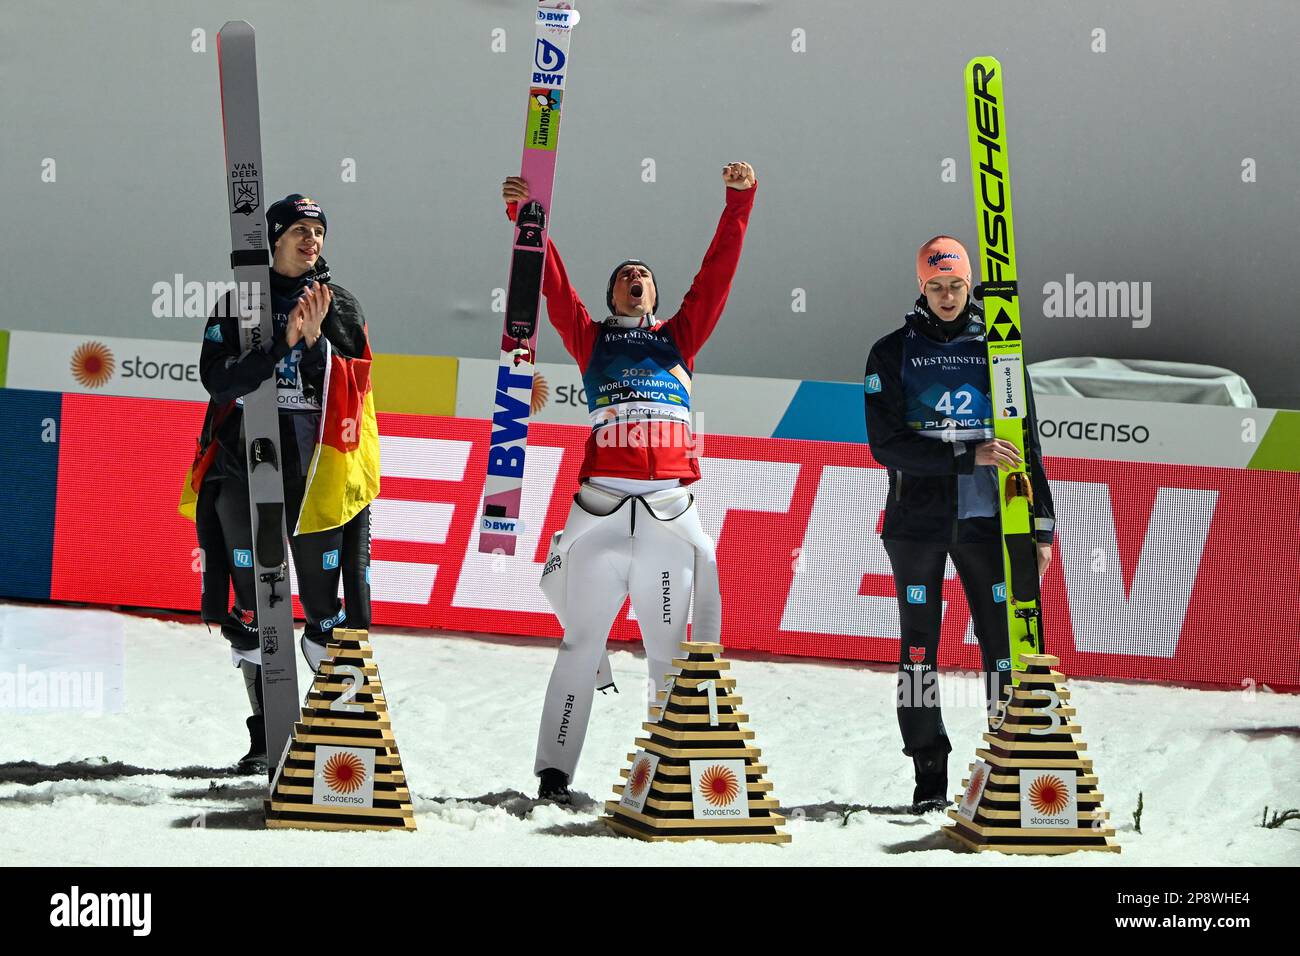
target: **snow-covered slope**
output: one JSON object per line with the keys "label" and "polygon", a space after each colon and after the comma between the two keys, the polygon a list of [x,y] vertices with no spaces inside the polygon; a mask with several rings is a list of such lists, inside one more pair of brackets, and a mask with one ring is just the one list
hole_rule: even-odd
{"label": "snow-covered slope", "polygon": [[[531,766],[542,697],[555,651],[554,642],[376,631],[371,635],[417,811],[416,833],[327,833],[260,830],[261,781],[209,773],[183,778],[178,767],[227,768],[247,748],[245,692],[222,639],[199,625],[93,610],[0,604],[0,676],[50,665],[34,648],[83,648],[98,661],[120,658],[125,694],[124,709],[99,716],[56,710],[23,713],[0,701],[0,857],[10,864],[309,864],[333,858],[359,864],[766,865],[1235,865],[1300,863],[1300,827],[1259,828],[1263,807],[1300,807],[1300,697],[1269,692],[1215,691],[1092,681],[1070,683],[1081,725],[1124,852],[1051,858],[960,853],[939,831],[943,814],[841,813],[835,805],[897,806],[911,799],[911,762],[903,756],[893,708],[894,676],[890,669],[792,661],[735,660],[733,670],[778,797],[790,818],[790,845],[647,844],[613,836],[598,822],[598,802],[585,811],[536,806],[509,791],[535,792]],[[644,658],[620,644],[610,655],[622,694],[598,697],[575,787],[601,802],[609,797],[644,717]],[[950,788],[955,792],[984,728],[979,686],[970,676],[945,676],[945,717],[954,746]],[[1140,790],[1145,797],[1141,835],[1131,823]],[[50,766],[87,760],[93,764],[57,775]],[[170,772],[123,775],[115,764]]]}

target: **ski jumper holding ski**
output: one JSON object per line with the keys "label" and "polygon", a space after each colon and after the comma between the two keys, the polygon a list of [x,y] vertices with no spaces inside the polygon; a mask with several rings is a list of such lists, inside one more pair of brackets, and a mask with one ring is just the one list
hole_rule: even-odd
{"label": "ski jumper holding ski", "polygon": [[[946,758],[951,746],[943,724],[936,681],[945,559],[952,558],[970,608],[983,662],[990,712],[1010,681],[1009,641],[999,515],[997,467],[1020,462],[1014,444],[993,438],[985,321],[981,308],[970,298],[971,266],[967,252],[956,239],[940,235],[923,245],[917,255],[917,278],[921,293],[901,328],[880,339],[871,350],[865,370],[864,394],[867,437],[873,458],[888,470],[888,491],[881,537],[895,577],[901,630],[897,712],[906,754],[914,758],[917,785],[914,803],[948,805]],[[1040,575],[1050,560],[1055,508],[1041,459],[1032,391],[1027,382],[1030,468]]]}
{"label": "ski jumper holding ski", "polygon": [[[286,521],[300,598],[307,620],[300,647],[313,670],[319,666],[332,629],[338,625],[369,628],[370,501],[377,495],[379,482],[377,430],[370,388],[370,355],[365,318],[354,295],[333,282],[321,253],[327,222],[317,202],[295,193],[268,208],[267,223],[274,256],[270,277],[275,337],[270,349],[241,352],[237,309],[228,295],[206,323],[199,375],[211,398],[180,510],[195,521],[203,559],[202,620],[219,624],[231,647],[233,664],[243,672],[253,715],[248,721],[253,746],[245,760],[253,764],[262,751],[260,655],[245,444],[242,435],[242,399],[272,375],[276,377]],[[236,604],[227,611],[226,602],[232,580]],[[337,598],[342,579],[344,603]]]}
{"label": "ski jumper holding ski", "polygon": [[[738,162],[724,169],[726,205],[701,267],[677,312],[664,322],[655,317],[657,294],[652,271],[640,260],[628,260],[613,270],[606,293],[610,317],[595,323],[572,286],[556,248],[548,243],[543,288],[549,318],[582,371],[592,430],[586,442],[578,490],[564,530],[554,536],[541,586],[565,630],[547,690],[534,770],[542,779],[542,796],[563,796],[577,766],[590,714],[597,672],[613,622],[628,595],[636,612],[647,659],[650,697],[665,687],[679,643],[687,638],[687,621],[694,592],[696,639],[717,641],[721,622],[715,553],[686,487],[700,478],[698,448],[691,427],[691,379],[694,360],[722,315],[740,255],[757,182],[749,165]],[[502,189],[512,221],[519,201],[527,196],[526,183],[511,177]]]}

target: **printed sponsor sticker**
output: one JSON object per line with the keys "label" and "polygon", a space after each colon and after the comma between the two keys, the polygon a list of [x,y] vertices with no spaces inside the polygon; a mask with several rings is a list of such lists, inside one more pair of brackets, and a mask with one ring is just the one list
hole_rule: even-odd
{"label": "printed sponsor sticker", "polygon": [[320,745],[316,747],[312,803],[321,806],[342,806],[368,808],[373,808],[375,750],[368,748],[353,748]]}
{"label": "printed sponsor sticker", "polygon": [[1020,807],[1022,828],[1074,828],[1078,826],[1077,811],[1077,776],[1073,770],[1020,770]]}
{"label": "printed sponsor sticker", "polygon": [[977,761],[971,772],[967,788],[957,810],[961,816],[968,820],[973,820],[978,806],[992,770],[991,766],[983,761]]}
{"label": "printed sponsor sticker", "polygon": [[749,814],[744,760],[691,760],[690,765],[690,774],[692,789],[693,814],[696,819],[747,818]]}
{"label": "printed sponsor sticker", "polygon": [[1023,363],[1021,355],[996,355],[991,358],[992,368],[992,379],[994,386],[993,403],[996,418],[1024,418],[1028,412],[1025,397]]}
{"label": "printed sponsor sticker", "polygon": [[620,805],[639,813],[643,811],[651,789],[651,785],[656,773],[660,756],[638,749],[634,757],[631,770],[620,801]]}

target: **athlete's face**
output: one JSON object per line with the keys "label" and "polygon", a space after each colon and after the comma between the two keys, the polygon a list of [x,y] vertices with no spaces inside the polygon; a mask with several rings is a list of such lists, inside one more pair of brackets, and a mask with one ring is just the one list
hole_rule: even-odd
{"label": "athlete's face", "polygon": [[273,269],[282,275],[293,278],[303,275],[314,268],[323,248],[325,229],[317,219],[304,218],[291,225],[276,243],[273,259]]}
{"label": "athlete's face", "polygon": [[938,277],[927,281],[923,289],[929,308],[936,316],[945,321],[953,321],[963,312],[968,300],[968,289],[964,280],[956,277]]}
{"label": "athlete's face", "polygon": [[651,313],[656,299],[656,292],[653,277],[644,265],[629,264],[621,269],[615,279],[612,295],[616,315],[640,317]]}

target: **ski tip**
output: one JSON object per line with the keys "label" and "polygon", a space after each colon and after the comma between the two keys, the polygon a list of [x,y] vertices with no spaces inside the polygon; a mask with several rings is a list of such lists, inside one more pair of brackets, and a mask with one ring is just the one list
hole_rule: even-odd
{"label": "ski tip", "polygon": [[219,29],[218,37],[224,36],[229,37],[250,35],[254,35],[254,28],[247,20],[236,20],[228,21]]}
{"label": "ski tip", "polygon": [[988,55],[973,57],[966,65],[966,70],[969,74],[976,66],[983,66],[985,69],[1001,67],[1000,61],[994,56]]}
{"label": "ski tip", "polygon": [[580,20],[580,13],[564,0],[538,0],[538,20],[540,24],[543,20],[543,11],[563,12],[567,15],[562,19],[553,19],[547,25],[566,30],[576,26]]}

